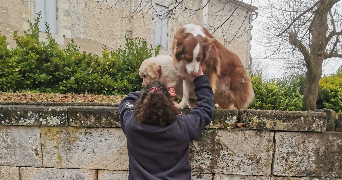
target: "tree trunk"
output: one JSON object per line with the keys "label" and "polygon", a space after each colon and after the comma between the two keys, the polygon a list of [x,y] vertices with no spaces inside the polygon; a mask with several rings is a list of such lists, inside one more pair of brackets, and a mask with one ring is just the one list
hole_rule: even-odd
{"label": "tree trunk", "polygon": [[312,36],[312,41],[310,45],[310,54],[308,58],[304,58],[305,60],[307,69],[306,80],[304,88],[304,94],[302,110],[316,110],[316,103],[318,95],[319,81],[322,74],[322,68],[323,60],[325,59],[324,55],[325,49],[327,45],[327,39],[326,35],[328,30],[327,17],[328,13],[331,8],[338,0],[323,0],[318,3],[317,8],[312,21],[310,25],[309,30]]}
{"label": "tree trunk", "polygon": [[316,103],[318,95],[319,81],[322,74],[322,67],[323,57],[314,57],[312,58],[313,68],[308,69],[306,75],[306,79],[304,87],[304,93],[302,110],[307,110],[305,111],[311,110],[315,110],[316,108]]}

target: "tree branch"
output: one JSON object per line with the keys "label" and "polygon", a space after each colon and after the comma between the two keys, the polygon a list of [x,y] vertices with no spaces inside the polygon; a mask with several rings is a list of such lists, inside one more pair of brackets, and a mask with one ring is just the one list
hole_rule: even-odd
{"label": "tree branch", "polygon": [[339,41],[339,37],[337,36],[332,48],[329,54],[333,54],[334,51]]}
{"label": "tree branch", "polygon": [[229,44],[236,38],[238,33],[243,25],[245,21],[249,15],[247,13],[245,17],[245,18],[236,32],[234,36],[227,44]]}
{"label": "tree branch", "polygon": [[336,28],[333,16],[330,8],[329,13],[329,14],[331,18],[331,23],[333,27],[333,31],[336,31]]}
{"label": "tree branch", "polygon": [[189,8],[189,10],[194,11],[196,12],[205,8],[211,0],[208,0],[206,4],[200,8],[196,9],[193,9]]}
{"label": "tree branch", "polygon": [[224,25],[233,15],[238,8],[239,7],[236,7],[227,19],[220,25],[216,28],[214,28],[214,30],[212,34],[214,34],[216,31],[218,29]]}
{"label": "tree branch", "polygon": [[301,17],[305,14],[310,11],[315,7],[317,6],[317,4],[321,1],[317,1],[314,5],[303,12],[298,16],[294,19],[293,20],[282,32],[277,35],[277,37],[281,36],[282,34],[286,32],[289,28],[291,28],[292,25]]}
{"label": "tree branch", "polygon": [[298,48],[299,51],[303,54],[305,62],[306,62],[307,66],[307,67],[311,67],[312,65],[311,61],[309,60],[311,59],[310,56],[309,52],[302,42],[298,40],[297,35],[297,33],[295,32],[289,32],[289,43]]}
{"label": "tree branch", "polygon": [[329,54],[325,52],[324,55],[325,59],[335,57],[342,58],[342,54],[340,54],[335,51],[333,53]]}
{"label": "tree branch", "polygon": [[329,42],[332,38],[333,37],[335,36],[342,35],[342,30],[338,32],[334,31],[331,31],[327,37],[326,40],[326,42]]}
{"label": "tree branch", "polygon": [[[331,12],[331,11],[330,9],[329,14],[331,18],[331,22],[333,29],[329,34],[326,39],[326,42],[329,42],[332,38],[332,37],[336,35],[341,35],[342,33],[342,29],[340,32],[336,32],[336,27],[333,16]],[[333,52],[334,47],[332,50]],[[335,42],[336,44],[336,41]]]}

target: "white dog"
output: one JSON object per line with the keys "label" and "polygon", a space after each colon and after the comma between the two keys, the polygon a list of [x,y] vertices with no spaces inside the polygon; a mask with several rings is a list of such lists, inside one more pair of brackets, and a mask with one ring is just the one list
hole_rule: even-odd
{"label": "white dog", "polygon": [[[155,80],[159,80],[164,83],[169,88],[174,88],[179,99],[183,98],[183,79],[178,73],[175,68],[173,64],[173,58],[169,56],[163,55],[159,55],[155,57],[152,57],[143,61],[139,69],[139,74],[143,79],[143,86],[146,87],[146,85],[150,82]],[[190,85],[189,94],[189,98],[183,101],[187,102],[191,109],[193,109],[196,105],[196,100],[197,98],[194,91],[194,88],[193,83],[191,87]],[[177,109],[178,108],[185,108],[186,104],[176,104]]]}

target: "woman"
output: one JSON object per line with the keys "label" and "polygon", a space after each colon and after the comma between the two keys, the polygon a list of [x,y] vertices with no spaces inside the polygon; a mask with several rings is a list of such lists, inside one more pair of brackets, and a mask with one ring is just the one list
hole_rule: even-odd
{"label": "woman", "polygon": [[122,101],[119,108],[120,114],[120,121],[122,129],[126,136],[129,160],[129,179],[142,180],[169,180],[173,179],[182,180],[191,179],[191,169],[188,162],[189,146],[190,141],[198,138],[201,134],[205,126],[211,122],[214,111],[214,95],[208,79],[203,73],[201,67],[198,73],[192,75],[197,99],[196,107],[187,114],[179,117],[176,115],[176,111],[170,98],[170,94],[165,86],[160,81],[155,81],[149,84],[141,91],[129,93]]}

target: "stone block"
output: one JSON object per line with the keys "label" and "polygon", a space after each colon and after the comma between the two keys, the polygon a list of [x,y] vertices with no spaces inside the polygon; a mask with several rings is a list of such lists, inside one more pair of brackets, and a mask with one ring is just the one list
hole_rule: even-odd
{"label": "stone block", "polygon": [[217,174],[215,174],[213,180],[270,180],[270,177],[264,176],[249,176],[233,175]]}
{"label": "stone block", "polygon": [[103,170],[99,170],[98,173],[98,180],[127,180],[128,178],[128,173],[129,175],[128,171],[113,171]]}
{"label": "stone block", "polygon": [[224,129],[231,129],[236,128],[236,124],[238,121],[238,111],[234,110],[215,110],[215,111],[212,122],[205,128],[214,128],[219,129],[217,128]]}
{"label": "stone block", "polygon": [[207,173],[235,174],[246,175],[271,175],[271,169],[273,149],[273,132],[263,131],[253,131],[249,130],[245,131],[239,130],[233,130],[229,131],[225,130],[205,130],[199,139],[190,143],[190,153],[189,157],[192,170],[196,172]]}
{"label": "stone block", "polygon": [[321,177],[271,177],[271,179],[269,180],[342,180],[342,178],[337,178]]}
{"label": "stone block", "polygon": [[67,108],[65,107],[57,106],[53,107],[53,106],[48,107],[38,106],[11,105],[0,105],[0,125],[12,125],[35,126],[67,126]]}
{"label": "stone block", "polygon": [[69,107],[68,110],[68,114],[69,124],[70,126],[81,127],[120,127],[119,113],[119,109],[114,107],[110,107],[92,106],[94,107],[88,106],[82,106],[80,107]]}
{"label": "stone block", "polygon": [[325,109],[324,112],[325,114],[326,112],[327,118],[327,126],[326,130],[329,131],[336,131],[337,123],[338,123],[337,120],[337,115],[335,111],[329,109]]}
{"label": "stone block", "polygon": [[42,155],[40,141],[40,132],[39,128],[35,127],[17,127],[19,126],[14,127],[0,126],[0,165],[7,166],[28,166],[37,167],[42,165]]}
{"label": "stone block", "polygon": [[250,129],[267,130],[294,131],[302,131],[321,132],[325,132],[327,129],[327,114],[323,112],[294,111],[290,111],[258,110],[241,110],[239,114],[240,122],[244,123],[246,124],[246,128]]}
{"label": "stone block", "polygon": [[[238,121],[238,111],[234,110],[228,110],[216,109],[214,114],[213,119],[211,123],[204,128],[209,129],[214,129],[212,128],[219,129],[228,129],[228,130],[236,128],[236,124]],[[186,109],[178,109],[180,116],[185,115],[192,110],[188,108],[184,108]]]}
{"label": "stone block", "polygon": [[196,175],[195,173],[192,173],[191,180],[212,180],[213,179],[213,175],[211,174],[200,174]]}
{"label": "stone block", "polygon": [[342,133],[312,133],[290,132],[277,132],[275,135],[276,147],[274,161],[273,174],[277,176],[294,176],[315,177],[342,178]]}
{"label": "stone block", "polygon": [[26,180],[97,180],[97,174],[96,170],[73,169],[65,169],[45,168],[41,168],[25,167],[21,167],[20,169],[21,179]]}
{"label": "stone block", "polygon": [[4,166],[0,166],[0,180],[19,180],[19,167],[14,167]]}
{"label": "stone block", "polygon": [[128,170],[128,153],[126,143],[126,137],[120,128],[78,128],[70,127],[66,128],[56,127],[43,127],[42,130],[41,136],[43,144],[42,146],[43,150],[43,163],[44,167],[67,168],[99,169],[116,170]]}
{"label": "stone block", "polygon": [[336,121],[336,131],[338,132],[342,132],[342,113],[340,113],[339,112],[338,117]]}
{"label": "stone block", "polygon": [[[98,173],[98,180],[127,180],[129,172],[127,171],[113,171],[103,170],[99,170]],[[212,180],[213,176],[212,174],[202,174],[194,175],[194,173],[193,172],[191,179],[192,180]]]}

